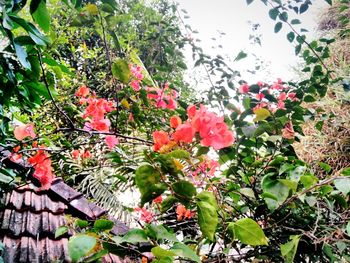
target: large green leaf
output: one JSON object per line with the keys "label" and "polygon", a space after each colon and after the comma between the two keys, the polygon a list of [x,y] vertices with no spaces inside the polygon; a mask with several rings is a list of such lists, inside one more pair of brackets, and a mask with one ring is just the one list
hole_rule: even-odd
{"label": "large green leaf", "polygon": [[94,229],[98,231],[102,231],[111,230],[113,228],[114,224],[114,222],[110,220],[104,219],[99,219],[94,222]]}
{"label": "large green leaf", "polygon": [[82,258],[90,254],[97,243],[97,241],[95,237],[89,235],[83,234],[79,234],[70,238],[68,244],[68,248],[69,254],[73,262],[77,262]]}
{"label": "large green leaf", "polygon": [[196,189],[193,185],[193,184],[187,181],[183,180],[176,182],[172,185],[172,188],[175,193],[177,198],[186,202],[190,201],[192,197],[196,194]]}
{"label": "large green leaf", "polygon": [[273,176],[268,174],[263,177],[262,184],[263,193],[265,194],[269,193],[276,198],[269,198],[266,194],[264,198],[269,209],[272,211],[274,210],[286,200],[289,194],[289,190],[290,188],[278,180],[272,178],[272,177]]}
{"label": "large green leaf", "polygon": [[115,77],[125,84],[126,84],[130,81],[131,75],[131,73],[128,64],[125,60],[119,58],[113,63],[112,68],[112,73],[114,77]]}
{"label": "large green leaf", "polygon": [[300,238],[300,236],[298,235],[297,235],[290,236],[290,241],[284,244],[282,244],[280,245],[281,251],[281,253],[287,263],[292,263],[294,260]]}
{"label": "large green leaf", "polygon": [[215,197],[211,192],[204,191],[197,195],[198,202],[197,200],[197,203],[198,221],[200,228],[201,231],[204,237],[208,238],[210,241],[214,241],[214,236],[217,226],[218,223],[217,204]]}
{"label": "large green leaf", "polygon": [[48,32],[50,29],[50,15],[47,9],[45,0],[32,0],[30,4],[30,12],[35,22],[37,22],[40,27],[41,28],[46,32]]}
{"label": "large green leaf", "polygon": [[200,262],[202,261],[200,259],[193,250],[184,244],[178,242],[176,243],[175,243],[171,249],[171,251],[175,252],[177,256],[188,259],[192,260],[199,263]]}
{"label": "large green leaf", "polygon": [[166,190],[166,186],[162,183],[160,181],[160,175],[159,171],[149,164],[146,164],[142,165],[137,169],[135,173],[136,173],[135,181],[141,193],[141,205],[143,206],[145,203],[150,201],[157,197],[161,194]]}
{"label": "large green leaf", "polygon": [[147,225],[146,230],[147,235],[152,238],[156,240],[165,240],[169,241],[178,242],[178,240],[175,235],[176,234],[171,233],[162,225],[157,225],[149,224],[151,225]]}
{"label": "large green leaf", "polygon": [[142,242],[148,242],[148,239],[146,234],[144,230],[140,229],[134,229],[130,230],[122,237],[121,242],[125,242],[134,244]]}
{"label": "large green leaf", "polygon": [[239,239],[242,243],[253,246],[262,245],[268,245],[268,240],[260,226],[252,219],[248,218],[244,218],[235,222],[231,222],[228,226],[228,230],[235,239]]}

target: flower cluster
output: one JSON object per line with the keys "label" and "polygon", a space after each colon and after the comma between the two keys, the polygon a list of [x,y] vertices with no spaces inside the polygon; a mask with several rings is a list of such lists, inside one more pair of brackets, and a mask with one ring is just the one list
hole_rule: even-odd
{"label": "flower cluster", "polygon": [[165,83],[163,88],[147,87],[147,98],[152,100],[154,101],[157,108],[168,109],[169,109],[173,110],[177,108],[177,103],[175,99],[178,97],[178,93],[174,90],[169,88],[169,84]]}
{"label": "flower cluster", "polygon": [[203,159],[197,166],[192,169],[194,169],[191,173],[192,179],[194,184],[198,186],[203,186],[205,183],[205,178],[214,176],[215,173],[220,166],[219,162],[215,160],[208,159],[207,157],[204,157],[204,161]]}
{"label": "flower cluster", "polygon": [[134,210],[134,212],[137,212],[140,216],[140,220],[146,222],[146,223],[150,223],[152,222],[154,218],[154,214],[150,211],[149,211],[145,208],[136,207]]}
{"label": "flower cluster", "polygon": [[131,65],[130,63],[129,68],[131,73],[134,79],[132,81],[131,79],[130,85],[134,90],[135,91],[139,91],[141,89],[140,84],[144,76],[142,73],[142,67],[137,65]]}
{"label": "flower cluster", "polygon": [[34,169],[33,177],[39,180],[41,187],[40,189],[44,190],[48,190],[50,188],[52,181],[54,177],[53,170],[51,164],[50,156],[42,150],[38,150],[36,154],[28,159],[28,163],[32,165]]}
{"label": "flower cluster", "polygon": [[[105,99],[100,98],[96,98],[95,94],[90,95],[90,90],[84,85],[79,88],[75,94],[76,96],[80,97],[80,104],[87,105],[85,109],[84,113],[82,117],[87,121],[84,128],[87,130],[95,130],[103,132],[109,132],[110,127],[111,123],[107,117],[106,119],[106,114],[114,110],[115,110],[114,103]],[[111,149],[119,142],[117,137],[113,135],[108,135],[105,137],[105,141],[108,147]]]}
{"label": "flower cluster", "polygon": [[[266,107],[272,112],[276,112],[276,110],[281,109],[286,109],[285,106],[285,102],[286,100],[297,101],[296,94],[295,92],[288,91],[289,88],[283,85],[283,83],[281,79],[279,79],[270,86],[264,83],[260,82],[257,83],[260,89],[258,93],[253,96],[259,101],[259,104],[255,106],[253,110],[255,110],[261,108],[266,108]],[[277,100],[277,103],[267,103],[269,102],[265,99],[265,95],[262,91],[267,89],[267,93],[275,96]],[[247,94],[251,91],[251,87],[247,84],[242,84],[239,88],[239,93],[243,94]]]}
{"label": "flower cluster", "polygon": [[181,204],[179,204],[176,209],[177,219],[179,221],[181,221],[187,218],[188,219],[192,218],[192,217],[194,214],[195,213],[190,210],[185,208],[185,206]]}
{"label": "flower cluster", "polygon": [[71,154],[73,159],[77,159],[79,158],[83,159],[90,158],[92,157],[92,153],[91,155],[90,151],[87,150],[83,151],[77,150],[73,150]]}
{"label": "flower cluster", "polygon": [[161,152],[166,148],[181,143],[191,143],[198,132],[202,146],[212,147],[217,150],[227,147],[233,144],[235,139],[233,133],[224,122],[224,118],[216,115],[215,113],[208,111],[204,105],[200,105],[200,109],[198,111],[195,105],[187,107],[187,111],[188,119],[184,124],[179,117],[172,117],[170,120],[170,126],[176,130],[170,135],[163,131],[156,131],[153,133],[154,145],[153,149],[156,151]]}

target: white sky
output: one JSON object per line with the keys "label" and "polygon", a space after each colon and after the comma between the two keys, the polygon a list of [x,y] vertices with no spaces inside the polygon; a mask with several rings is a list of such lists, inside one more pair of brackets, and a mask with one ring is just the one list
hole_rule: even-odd
{"label": "white sky", "polygon": [[[269,8],[264,5],[260,0],[256,0],[248,7],[245,0],[176,0],[180,5],[180,9],[185,9],[190,17],[184,21],[194,29],[200,32],[193,37],[200,39],[199,46],[203,48],[204,53],[214,55],[218,54],[223,55],[227,55],[232,61],[241,49],[249,54],[247,58],[233,64],[230,64],[232,68],[241,71],[254,67],[256,60],[251,53],[255,54],[268,64],[270,65],[268,70],[258,72],[256,75],[247,74],[243,74],[243,78],[250,82],[275,80],[278,76],[284,80],[288,80],[292,78],[294,73],[292,69],[297,63],[297,59],[294,53],[294,46],[286,39],[287,29],[285,24],[278,34],[274,34],[274,25],[276,22],[270,19],[268,15]],[[310,37],[312,36],[316,25],[317,16],[323,8],[327,5],[324,0],[316,0],[311,8],[305,14],[296,17],[302,21],[302,27],[310,30]],[[259,34],[261,34],[262,47],[250,44],[249,36],[252,32],[251,27],[247,21],[260,24]],[[192,59],[190,50],[185,55],[190,62]],[[213,50],[212,46],[223,45],[223,48]],[[218,31],[225,32],[226,35],[220,37]],[[210,40],[214,36],[218,41]],[[292,12],[289,19],[292,19]]]}

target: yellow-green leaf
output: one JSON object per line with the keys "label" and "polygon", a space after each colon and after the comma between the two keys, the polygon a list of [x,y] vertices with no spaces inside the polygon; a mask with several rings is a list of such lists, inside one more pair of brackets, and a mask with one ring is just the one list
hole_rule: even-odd
{"label": "yellow-green leaf", "polygon": [[94,4],[87,4],[85,7],[86,10],[92,15],[97,15],[98,13],[98,7]]}
{"label": "yellow-green leaf", "polygon": [[271,115],[269,110],[268,110],[264,108],[260,108],[255,110],[254,109],[254,113],[256,116],[254,119],[255,122],[261,121],[266,119],[267,118]]}
{"label": "yellow-green leaf", "polygon": [[268,240],[260,226],[257,223],[257,222],[252,219],[248,218],[244,218],[235,222],[231,222],[228,226],[228,230],[233,237],[234,239],[238,239],[244,244],[250,245],[253,246],[264,245],[268,245]]}

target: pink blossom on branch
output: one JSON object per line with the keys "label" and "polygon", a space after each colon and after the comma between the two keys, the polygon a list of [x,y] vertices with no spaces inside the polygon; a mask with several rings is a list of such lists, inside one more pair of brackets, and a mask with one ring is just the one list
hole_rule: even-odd
{"label": "pink blossom on branch", "polygon": [[114,135],[108,135],[105,137],[105,141],[106,143],[109,148],[109,149],[113,149],[115,145],[119,144],[119,142],[118,138]]}
{"label": "pink blossom on branch", "polygon": [[27,137],[31,137],[33,140],[36,136],[36,135],[34,131],[34,124],[20,124],[22,125],[17,125],[14,130],[14,135],[16,139],[20,141],[26,138]]}

